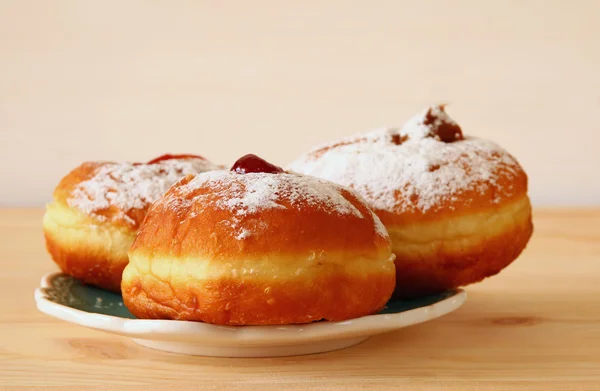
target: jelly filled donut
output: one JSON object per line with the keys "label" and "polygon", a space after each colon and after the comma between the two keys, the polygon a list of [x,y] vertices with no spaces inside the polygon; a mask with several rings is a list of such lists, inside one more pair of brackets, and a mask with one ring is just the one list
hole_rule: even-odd
{"label": "jelly filled donut", "polygon": [[230,171],[219,171],[187,176],[168,190],[166,194],[151,206],[142,227],[129,252],[130,262],[123,272],[122,290],[124,302],[131,313],[140,318],[190,320],[222,325],[274,325],[307,323],[324,319],[338,321],[370,314],[382,308],[391,296],[395,283],[395,272],[389,237],[380,221],[359,196],[333,183],[312,177],[286,173],[281,169],[253,155],[247,155],[236,162]]}
{"label": "jelly filled donut", "polygon": [[527,193],[528,179],[525,172],[514,157],[492,142],[463,135],[461,128],[444,112],[444,106],[433,106],[411,119],[400,129],[382,129],[352,137],[314,149],[291,164],[289,170],[326,179],[352,188],[366,199],[384,223],[390,235],[396,259],[397,282],[395,297],[407,297],[433,293],[473,283],[498,273],[515,259],[525,247],[532,233],[531,207]]}
{"label": "jelly filled donut", "polygon": [[80,165],[63,178],[55,189],[52,202],[47,206],[43,221],[43,226],[47,249],[54,260],[64,272],[86,283],[114,291],[120,291],[121,274],[128,261],[127,252],[147,211],[148,206],[164,193],[174,182],[189,174],[194,174],[220,168],[202,157],[191,155],[164,155],[145,164],[136,163],[87,162]]}

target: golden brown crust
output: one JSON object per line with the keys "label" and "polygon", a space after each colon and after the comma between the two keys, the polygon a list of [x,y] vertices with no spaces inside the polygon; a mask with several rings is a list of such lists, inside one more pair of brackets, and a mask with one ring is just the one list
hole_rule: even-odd
{"label": "golden brown crust", "polygon": [[[212,179],[195,186],[190,185],[210,175],[202,173],[202,178],[185,177],[152,206],[129,252],[130,262],[123,273],[122,290],[125,304],[135,316],[144,318],[193,320],[225,325],[255,325],[305,323],[323,319],[342,320],[373,313],[384,306],[394,289],[395,273],[389,238],[378,219],[355,195],[344,189],[334,187],[351,207],[352,213],[337,213],[299,195],[290,196],[283,187],[273,191],[272,207],[241,211],[230,204],[241,197],[230,189],[242,189],[250,184],[241,182],[253,174],[217,174],[226,178],[222,184]],[[287,175],[286,180],[295,181],[289,174],[263,174],[268,175]]]}
{"label": "golden brown crust", "polygon": [[[87,216],[68,205],[68,201],[79,184],[92,178],[100,167],[114,163],[102,162],[85,162],[74,169],[61,179],[53,194],[53,203],[49,205],[45,216],[44,233],[47,250],[53,260],[62,271],[88,284],[112,291],[120,292],[122,272],[128,262],[127,249],[120,246],[113,246],[110,231],[117,235],[124,231],[125,236],[129,235],[130,239],[126,240],[130,246],[133,241],[137,228],[143,219],[147,208],[123,210],[115,206],[95,212],[98,217]],[[71,218],[77,220],[74,227],[70,222]],[[97,233],[103,231],[105,235],[97,236]],[[130,217],[127,221],[125,216]]]}
{"label": "golden brown crust", "polygon": [[497,274],[513,262],[523,251],[533,231],[533,226],[530,221],[525,227],[517,227],[512,231],[482,242],[477,246],[461,253],[440,254],[434,258],[428,258],[415,260],[406,258],[397,261],[397,288],[393,297],[407,298],[440,292],[449,289],[475,283]]}
{"label": "golden brown crust", "polygon": [[48,205],[43,221],[43,228],[47,251],[53,260],[60,268],[64,272],[88,284],[114,291],[119,293],[122,273],[128,261],[127,251],[133,241],[137,231],[129,227],[119,227],[106,222],[99,221],[61,203],[53,203]]}
{"label": "golden brown crust", "polygon": [[375,312],[383,307],[389,298],[395,282],[394,274],[385,270],[379,273],[364,276],[339,273],[321,273],[310,279],[299,277],[294,280],[275,281],[271,278],[244,280],[239,278],[225,277],[207,281],[189,281],[189,284],[174,284],[158,279],[151,275],[136,275],[123,283],[123,294],[125,306],[137,317],[151,319],[173,319],[198,321],[223,325],[245,325],[294,324],[314,322],[323,319],[336,321],[363,316]]}
{"label": "golden brown crust", "polygon": [[[54,202],[66,207],[70,207],[68,201],[73,195],[76,188],[82,183],[93,178],[100,168],[116,164],[112,162],[84,162],[64,176],[55,189],[53,195]],[[149,205],[147,204],[140,208],[122,208],[113,204],[106,208],[99,209],[94,211],[94,215],[99,224],[108,224],[118,228],[137,229],[143,220],[148,209]]]}
{"label": "golden brown crust", "polygon": [[121,288],[121,278],[123,270],[128,262],[127,254],[114,254],[106,251],[102,248],[94,250],[89,248],[74,248],[62,245],[50,232],[45,231],[44,234],[47,250],[55,262],[63,272],[85,283],[116,292],[120,292]]}
{"label": "golden brown crust", "polygon": [[[420,232],[430,241],[414,242],[403,233],[404,238],[394,243],[396,258],[396,273],[397,281],[394,298],[407,298],[436,293],[449,289],[475,283],[497,274],[515,260],[525,248],[533,232],[532,216],[528,198],[526,197],[497,211],[446,218],[445,224],[435,223],[413,228],[411,234],[414,239]],[[438,226],[437,234],[442,236],[437,239],[430,237],[430,233],[435,231]],[[458,233],[443,233],[452,231],[453,226]],[[469,227],[466,231],[460,232],[465,226]],[[391,230],[399,226],[391,226]]]}
{"label": "golden brown crust", "polygon": [[500,208],[526,196],[528,189],[528,177],[520,165],[510,166],[501,162],[496,167],[493,183],[481,181],[474,181],[472,188],[465,188],[456,193],[454,198],[441,199],[431,208],[427,210],[412,208],[403,205],[404,199],[396,195],[397,208],[392,212],[380,209],[374,209],[385,225],[404,224],[438,220],[468,214],[474,214]]}
{"label": "golden brown crust", "polygon": [[[307,205],[292,207],[290,201],[284,198],[276,200],[282,208],[271,208],[240,216],[235,208],[210,208],[205,206],[219,200],[223,195],[212,186],[202,186],[184,194],[181,189],[193,180],[194,176],[188,176],[170,188],[163,198],[152,205],[145,220],[144,225],[131,249],[177,257],[193,254],[205,258],[228,259],[234,257],[250,257],[272,253],[295,254],[309,249],[313,251],[354,251],[360,254],[366,253],[370,255],[381,251],[390,245],[389,238],[377,231],[375,217],[370,209],[352,193],[344,189],[340,190],[342,196],[352,204],[360,213],[361,217],[351,214],[334,214]],[[238,231],[258,232],[242,240],[237,239],[231,227],[231,222],[239,219]],[[193,202],[194,198],[203,197],[203,202]]]}
{"label": "golden brown crust", "polygon": [[[100,162],[85,162],[68,173],[59,183],[54,190],[52,203],[48,204],[44,218],[44,232],[47,249],[52,258],[63,271],[86,283],[110,290],[119,292],[122,273],[128,261],[127,252],[152,200],[148,198],[151,194],[145,191],[147,184],[160,176],[172,175],[183,166],[185,170],[199,172],[203,169],[214,168],[209,161],[192,157],[184,157],[180,159],[167,159],[151,164]],[[104,169],[115,170],[104,173],[104,181],[98,180],[99,172]],[[91,184],[89,190],[81,191],[81,185],[95,181],[100,182]],[[144,175],[139,177],[147,183],[139,183],[137,175],[138,171]],[[120,202],[110,202],[109,193]],[[170,182],[163,180],[159,186],[168,186]],[[98,197],[100,201],[96,206],[94,197]],[[141,190],[134,189],[138,184]]]}

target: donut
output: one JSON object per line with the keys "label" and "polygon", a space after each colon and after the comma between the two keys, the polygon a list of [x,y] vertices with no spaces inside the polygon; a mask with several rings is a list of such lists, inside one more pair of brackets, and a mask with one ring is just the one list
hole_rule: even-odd
{"label": "donut", "polygon": [[150,204],[162,195],[173,183],[189,174],[193,174],[220,168],[202,157],[191,155],[165,155],[145,163],[86,162],[75,168],[63,178],[54,190],[52,202],[47,205],[43,220],[43,228],[47,250],[54,261],[62,271],[88,284],[113,291],[119,292],[122,272],[128,261],[127,252],[132,243]]}
{"label": "donut", "polygon": [[123,273],[122,292],[124,303],[134,316],[146,319],[171,319],[203,322],[220,325],[271,325],[302,324],[321,320],[340,321],[373,313],[383,308],[393,292],[395,284],[395,271],[390,239],[382,223],[361,197],[336,184],[316,178],[288,173],[254,155],[247,155],[238,160],[231,169],[188,176],[178,182],[151,206],[129,253],[130,261]]}
{"label": "donut", "polygon": [[403,127],[378,129],[314,148],[287,166],[291,171],[330,180],[352,189],[364,197],[385,225],[390,235],[396,259],[397,280],[395,297],[411,297],[435,293],[477,282],[498,273],[518,257],[530,239],[533,230],[530,201],[527,194],[528,177],[516,159],[494,142],[464,135],[459,125],[448,116],[442,104],[427,108],[408,121]]}

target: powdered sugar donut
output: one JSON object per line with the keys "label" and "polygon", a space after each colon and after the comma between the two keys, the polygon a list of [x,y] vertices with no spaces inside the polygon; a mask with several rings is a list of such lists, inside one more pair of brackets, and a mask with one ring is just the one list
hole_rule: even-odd
{"label": "powdered sugar donut", "polygon": [[396,257],[397,284],[396,295],[405,297],[426,294],[476,282],[497,273],[513,261],[523,250],[532,233],[531,209],[527,191],[528,182],[527,175],[514,157],[493,142],[463,135],[461,128],[446,114],[443,106],[433,106],[409,120],[401,129],[379,129],[315,148],[288,166],[290,170],[330,180],[353,189],[364,197],[382,220],[391,236]]}
{"label": "powdered sugar donut", "polygon": [[230,171],[216,171],[186,177],[169,189],[167,193],[152,205],[129,253],[130,262],[123,272],[122,291],[125,305],[137,317],[144,318],[189,320],[228,325],[256,325],[306,323],[321,320],[343,320],[372,313],[382,308],[391,296],[395,283],[395,271],[389,236],[379,219],[359,196],[333,183],[312,177],[287,173],[251,154],[239,160]]}
{"label": "powdered sugar donut", "polygon": [[43,222],[43,227],[47,248],[53,259],[64,272],[89,284],[119,292],[122,272],[128,261],[127,252],[134,238],[150,204],[160,197],[174,182],[189,174],[195,174],[220,168],[203,158],[191,155],[165,155],[146,164],[134,163],[88,162],[81,164],[62,179],[54,191],[53,200],[47,207]]}

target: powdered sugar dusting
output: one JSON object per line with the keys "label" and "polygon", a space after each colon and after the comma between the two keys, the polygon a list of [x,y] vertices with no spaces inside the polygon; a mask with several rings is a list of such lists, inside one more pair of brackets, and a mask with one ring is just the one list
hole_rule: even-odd
{"label": "powdered sugar dusting", "polygon": [[[276,208],[283,209],[287,207],[280,202],[284,200],[292,206],[303,204],[322,209],[327,212],[343,215],[347,214],[362,218],[361,212],[340,193],[341,187],[333,183],[316,178],[293,174],[272,174],[260,173],[240,174],[229,171],[213,171],[196,176],[193,180],[177,189],[183,195],[203,186],[211,186],[211,199],[217,199],[213,203],[214,207],[230,210],[234,210],[237,215],[255,214],[263,210]],[[198,195],[196,201],[204,201],[205,195]]]}
{"label": "powdered sugar dusting", "polygon": [[375,226],[375,230],[379,236],[383,237],[387,237],[390,235],[389,234],[385,226],[380,219],[374,212],[373,215]]}
{"label": "powdered sugar dusting", "polygon": [[[331,182],[308,176],[284,173],[276,174],[258,173],[240,174],[229,171],[216,171],[200,174],[189,182],[180,186],[171,194],[173,199],[164,201],[176,209],[183,205],[194,204],[212,208],[233,211],[234,217],[230,220],[222,222],[231,228],[236,239],[243,240],[255,234],[242,223],[246,216],[255,215],[267,210],[278,209],[293,209],[303,214],[305,206],[318,209],[330,214],[354,216],[360,218],[364,218],[363,214],[347,199],[342,195],[343,188]],[[377,217],[373,215],[375,222],[380,224],[375,229],[383,236],[387,236],[385,229]],[[210,188],[209,192],[195,193],[198,188]]]}
{"label": "powdered sugar dusting", "polygon": [[252,234],[250,230],[246,229],[240,229],[238,234],[234,237],[238,240],[243,240],[247,238]]}
{"label": "powdered sugar dusting", "polygon": [[81,183],[72,191],[71,195],[67,200],[67,204],[99,219],[105,219],[99,212],[114,207],[119,209],[118,217],[123,218],[131,224],[136,222],[124,213],[130,210],[145,208],[162,196],[171,185],[188,174],[195,174],[220,168],[206,160],[202,159],[190,158],[192,159],[176,159],[166,160],[153,164],[107,163],[100,166],[93,177]]}
{"label": "powdered sugar dusting", "polygon": [[[399,213],[416,209],[424,212],[446,201],[457,202],[461,193],[472,189],[483,193],[496,185],[500,166],[503,171],[502,175],[516,176],[521,169],[517,161],[508,153],[492,142],[471,137],[452,142],[443,142],[431,136],[423,121],[425,111],[407,122],[402,129],[382,128],[315,149],[288,166],[289,170],[326,179],[354,189],[364,197],[375,209]],[[455,123],[444,113],[438,114],[448,123]],[[395,134],[403,141],[399,143],[392,140]],[[509,193],[511,189],[504,189],[504,194]]]}

